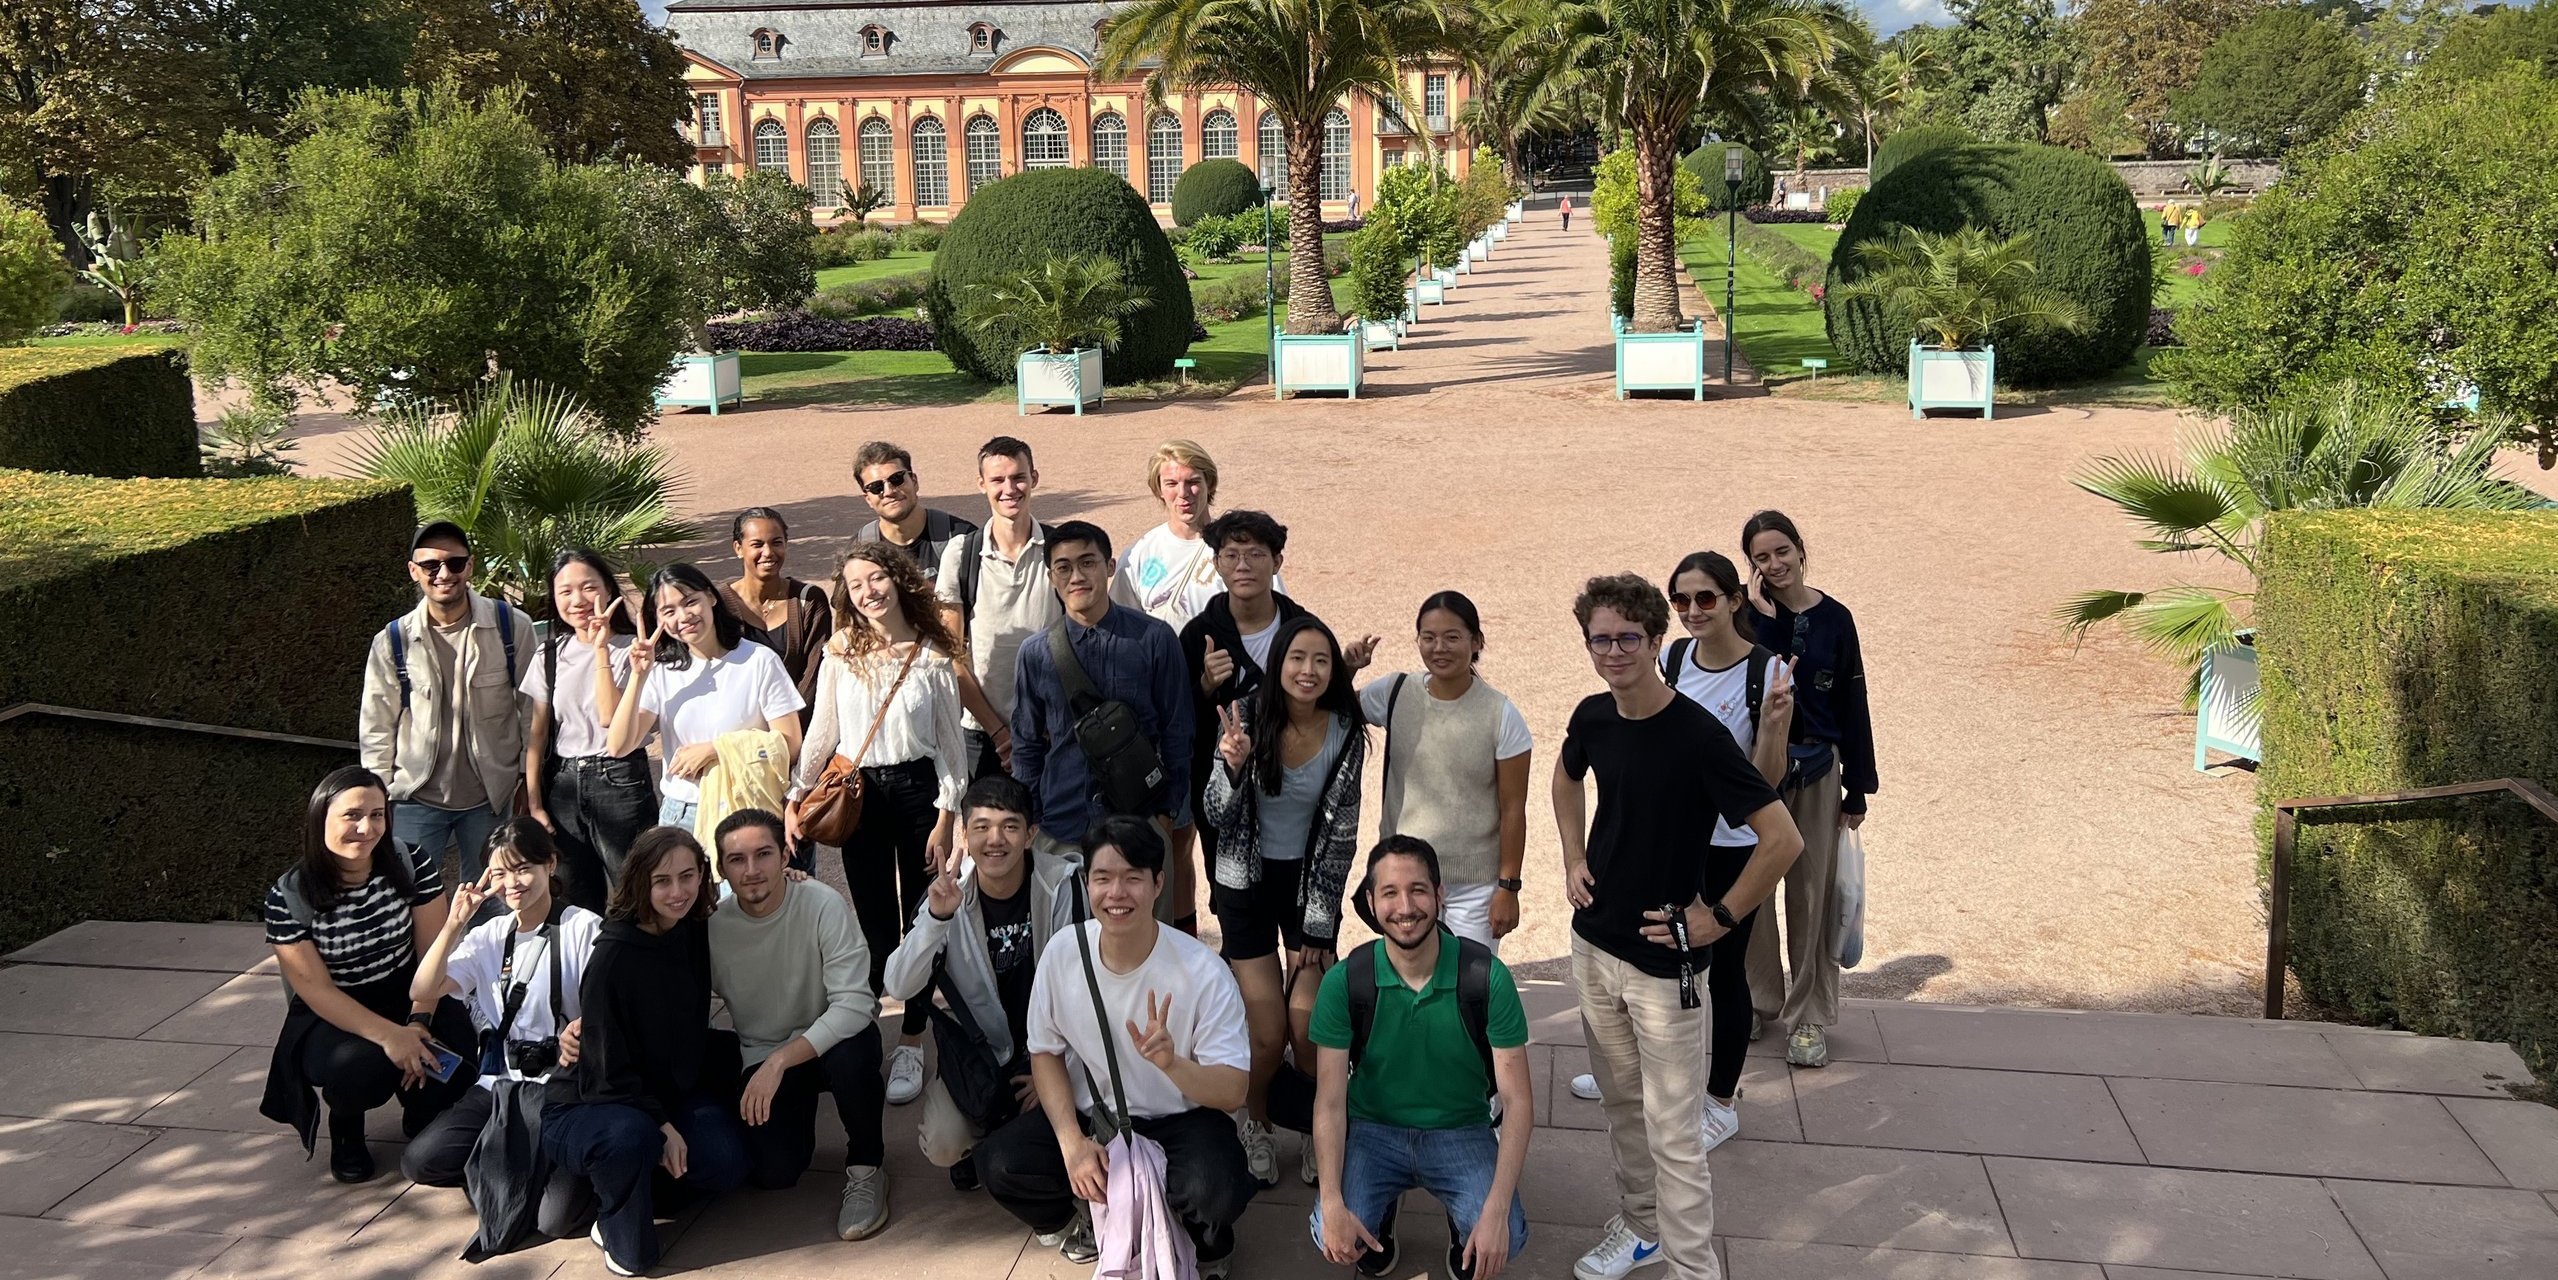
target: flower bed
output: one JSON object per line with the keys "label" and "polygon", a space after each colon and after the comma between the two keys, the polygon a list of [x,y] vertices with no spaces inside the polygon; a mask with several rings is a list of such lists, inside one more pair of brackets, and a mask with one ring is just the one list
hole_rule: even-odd
{"label": "flower bed", "polygon": [[1744,209],[1741,216],[1750,223],[1800,223],[1825,224],[1831,221],[1830,215],[1820,210],[1795,210],[1766,205],[1754,205]]}
{"label": "flower bed", "polygon": [[934,330],[929,323],[897,317],[882,316],[848,320],[826,318],[803,311],[791,311],[761,320],[713,323],[708,327],[711,344],[715,349],[757,352],[928,351],[935,349]]}

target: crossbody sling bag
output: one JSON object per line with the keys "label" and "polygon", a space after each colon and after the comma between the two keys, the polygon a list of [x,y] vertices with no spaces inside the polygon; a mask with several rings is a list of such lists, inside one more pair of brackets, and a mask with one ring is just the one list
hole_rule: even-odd
{"label": "crossbody sling bag", "polygon": [[[504,991],[501,1021],[483,1035],[480,1046],[479,1073],[492,1079],[507,1077],[510,1053],[508,1037],[527,997],[531,981],[513,981],[515,956],[520,934],[510,927],[502,956],[499,986]],[[544,944],[549,971],[549,991],[554,1028],[550,1041],[556,1047],[558,1025],[564,1021],[560,947],[559,909],[556,903],[551,915],[537,933]]]}
{"label": "crossbody sling bag", "polygon": [[1094,1080],[1087,1064],[1084,1069],[1088,1089],[1093,1099],[1093,1137],[1106,1148],[1115,1137],[1132,1127],[1116,1050],[1110,1015],[1098,983],[1097,970],[1088,933],[1079,919],[1074,925],[1082,968],[1095,1011],[1097,1030],[1103,1046],[1112,1088],[1109,1102],[1105,1102],[1098,1082]]}
{"label": "crossbody sling bag", "polygon": [[1104,699],[1072,650],[1064,618],[1048,627],[1047,644],[1074,718],[1072,733],[1085,758],[1095,789],[1109,813],[1145,816],[1157,810],[1157,797],[1167,776],[1157,749],[1140,728],[1134,709],[1121,700]]}

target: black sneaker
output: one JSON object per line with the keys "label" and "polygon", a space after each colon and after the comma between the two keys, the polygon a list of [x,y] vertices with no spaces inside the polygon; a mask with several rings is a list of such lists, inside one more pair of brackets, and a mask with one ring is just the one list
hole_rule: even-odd
{"label": "black sneaker", "polygon": [[1356,1264],[1356,1270],[1359,1275],[1374,1280],[1388,1275],[1394,1271],[1399,1260],[1399,1247],[1395,1234],[1391,1229],[1377,1234],[1383,1249],[1364,1251]]}
{"label": "black sneaker", "polygon": [[962,1193],[980,1190],[981,1184],[972,1153],[961,1156],[959,1161],[949,1168],[949,1178],[954,1189]]}
{"label": "black sneaker", "polygon": [[368,1182],[376,1176],[377,1168],[366,1140],[364,1114],[360,1112],[350,1114],[332,1111],[328,1115],[331,1176],[341,1183],[354,1184]]}
{"label": "black sneaker", "polygon": [[1447,1257],[1448,1271],[1453,1280],[1473,1280],[1473,1269],[1464,1262],[1464,1249],[1461,1242],[1451,1244]]}

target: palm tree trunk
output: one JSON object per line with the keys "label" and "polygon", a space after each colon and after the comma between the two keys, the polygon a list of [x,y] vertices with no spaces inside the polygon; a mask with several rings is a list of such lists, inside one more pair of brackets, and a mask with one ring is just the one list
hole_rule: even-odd
{"label": "palm tree trunk", "polygon": [[1632,130],[1637,174],[1635,287],[1632,319],[1635,332],[1671,332],[1681,327],[1682,317],[1676,275],[1677,237],[1674,204],[1676,129],[1647,123]]}
{"label": "palm tree trunk", "polygon": [[1342,320],[1335,306],[1325,270],[1321,205],[1322,117],[1288,123],[1289,172],[1288,245],[1290,259],[1285,332],[1292,334],[1338,333]]}

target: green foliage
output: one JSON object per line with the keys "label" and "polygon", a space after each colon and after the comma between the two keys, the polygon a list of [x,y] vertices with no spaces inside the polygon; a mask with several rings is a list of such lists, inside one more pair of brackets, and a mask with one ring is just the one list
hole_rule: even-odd
{"label": "green foliage", "polygon": [[1957,125],[1935,124],[1915,126],[1890,135],[1881,143],[1868,174],[1868,190],[1879,187],[1888,175],[1903,164],[1929,153],[1973,144],[1977,141],[1970,132]]}
{"label": "green foliage", "polygon": [[[2258,608],[2263,691],[2260,799],[2381,792],[2502,777],[2558,779],[2558,683],[2546,678],[2558,659],[2558,522],[2545,513],[2310,512],[2276,517],[2269,528]],[[2302,825],[2295,850],[2290,915],[2290,964],[2309,1000],[2325,1014],[2434,1034],[2513,1043],[2543,1081],[2558,1073],[2558,970],[2547,942],[2558,933],[2558,832],[2516,802],[2478,798],[2353,813],[2348,821]]]}
{"label": "green foliage", "polygon": [[[354,736],[362,657],[373,633],[416,599],[398,567],[414,517],[408,497],[390,486],[355,481],[109,479],[0,470],[0,622],[15,638],[0,671],[0,706],[26,701],[344,740]],[[0,863],[12,891],[0,900],[0,947],[14,947],[84,918],[198,920],[246,917],[292,854],[290,838],[313,780],[354,753],[31,716],[0,725]],[[183,856],[171,856],[171,831],[185,831]]]}
{"label": "green foliage", "polygon": [[1923,52],[1941,69],[1916,116],[1922,122],[1959,126],[1975,139],[1994,142],[2040,142],[2048,140],[2048,118],[2084,62],[2072,39],[2065,9],[2057,0],[1947,0],[1953,24],[1902,33],[1907,48]]}
{"label": "green foliage", "polygon": [[1832,191],[1828,194],[1824,208],[1830,222],[1843,223],[1851,217],[1855,208],[1864,195],[1867,188],[1851,187]]}
{"label": "green foliage", "polygon": [[2422,73],[2427,79],[2468,80],[2491,78],[2516,62],[2531,64],[2544,76],[2558,79],[2558,5],[2542,0],[2528,7],[2508,6],[2493,12],[2464,16],[2444,34],[2443,40],[2422,63]]}
{"label": "green foliage", "polygon": [[1635,285],[1636,253],[1632,236],[1610,239],[1610,292],[1612,313],[1617,316],[1630,318],[1633,312]]}
{"label": "green foliage", "polygon": [[2074,88],[2050,113],[2049,140],[2058,145],[2108,158],[2127,155],[2146,155],[2150,140],[2133,116],[2131,94],[2113,81],[2087,81]]}
{"label": "green foliage", "polygon": [[940,247],[946,230],[939,224],[917,222],[900,228],[894,234],[894,244],[897,251],[934,253]]}
{"label": "green foliage", "polygon": [[[1631,242],[1636,235],[1637,187],[1635,157],[1631,151],[1620,150],[1603,157],[1595,172],[1594,187],[1589,203],[1590,222],[1604,235]],[[1682,164],[1673,168],[1672,208],[1677,237],[1681,242],[1707,233],[1707,218],[1717,207],[1705,191],[1705,183],[1694,170]]]}
{"label": "green foliage", "polygon": [[243,404],[222,410],[215,422],[203,429],[199,447],[205,476],[232,479],[292,474],[295,463],[288,455],[298,451],[298,442],[291,437],[292,416],[282,405],[252,399]]}
{"label": "green foliage", "polygon": [[641,162],[679,170],[694,160],[692,143],[677,127],[692,116],[692,97],[682,79],[687,63],[673,36],[632,0],[544,0],[540,3],[491,3],[487,0],[414,0],[423,19],[409,56],[408,82],[419,86],[452,83],[474,98],[493,98],[511,90],[523,92],[522,109],[554,157],[565,164]]}
{"label": "green foliage", "polygon": [[1176,226],[1191,226],[1204,218],[1233,216],[1257,208],[1261,203],[1259,177],[1252,169],[1233,159],[1209,159],[1185,169],[1175,182],[1170,205]]}
{"label": "green foliage", "polygon": [[2123,95],[2125,119],[2152,156],[2173,156],[2182,153],[2185,134],[2171,103],[2194,82],[2197,71],[2216,42],[2264,10],[2268,0],[2080,0],[2070,33],[2083,58],[2080,82],[2114,87]]}
{"label": "green foliage", "polygon": [[892,202],[890,193],[882,188],[868,184],[858,184],[845,190],[841,212],[852,219],[855,226],[864,226],[869,215]]}
{"label": "green foliage", "polygon": [[1742,220],[1731,224],[1735,245],[1740,251],[1753,256],[1788,287],[1807,290],[1823,283],[1828,267],[1827,259],[1778,233],[1758,224]]}
{"label": "green foliage", "polygon": [[52,321],[59,298],[72,279],[43,215],[0,198],[0,345],[21,342]]}
{"label": "green foliage", "polygon": [[939,345],[961,371],[990,382],[1010,382],[1015,375],[1017,356],[1038,340],[1029,333],[984,335],[959,320],[964,301],[1057,259],[1101,255],[1118,261],[1125,285],[1149,299],[1150,306],[1126,319],[1120,344],[1105,359],[1110,381],[1123,384],[1165,376],[1189,343],[1195,313],[1177,254],[1139,195],[1118,176],[1095,168],[1031,169],[973,195],[954,222],[935,259],[926,301]]}
{"label": "green foliage", "polygon": [[[1704,196],[1708,212],[1721,213],[1736,207],[1726,180],[1726,149],[1733,144],[1708,140],[1687,154],[1680,162],[1681,169],[1694,177]],[[1738,188],[1737,205],[1742,208],[1767,204],[1773,193],[1774,177],[1756,150],[1744,147],[1743,176]]]}
{"label": "green foliage", "polygon": [[2400,403],[2426,409],[2475,385],[2485,406],[2510,412],[2540,430],[2558,421],[2558,277],[2548,257],[2552,225],[2558,225],[2558,169],[2545,159],[2558,151],[2558,82],[2516,66],[2481,81],[2413,83],[2385,96],[2328,141],[2295,158],[2284,179],[2232,224],[2228,248],[2204,283],[2201,300],[2177,313],[2182,349],[2162,356],[2157,366],[2185,403],[2211,410],[2288,401],[2347,378]]}
{"label": "green foliage", "polygon": [[182,363],[171,351],[110,347],[47,347],[0,350],[0,467],[114,477],[199,475],[192,386]]}
{"label": "green foliage", "polygon": [[987,343],[1026,340],[1039,351],[1062,354],[1095,345],[1108,352],[1121,344],[1127,318],[1146,310],[1153,300],[1143,289],[1129,286],[1119,259],[1097,254],[1053,258],[975,293],[961,309],[962,322]]}
{"label": "green foliage", "polygon": [[504,378],[444,405],[408,405],[392,412],[355,448],[355,464],[367,477],[407,484],[414,494],[418,521],[451,520],[468,532],[481,566],[479,580],[485,590],[508,592],[534,612],[547,613],[551,565],[560,550],[593,549],[617,569],[638,574],[640,551],[696,539],[700,531],[676,518],[686,486],[663,449],[610,434],[573,396],[559,389]]}
{"label": "green foliage", "polygon": [[2267,9],[2219,39],[2205,54],[2192,86],[2174,98],[2175,113],[2183,124],[2208,131],[2229,153],[2244,156],[2278,156],[2331,134],[2362,101],[2372,68],[2360,45],[2335,22],[2316,17],[2301,7],[2281,6]]}
{"label": "green foliage", "polygon": [[[748,309],[784,308],[797,305],[814,287],[817,235],[807,212],[805,191],[775,172],[751,171],[742,176],[716,175],[697,185],[671,169],[631,166],[619,169],[582,171],[609,175],[624,234],[656,251],[685,276],[691,309],[704,316]],[[684,322],[698,347],[701,338],[689,316]]]}
{"label": "green foliage", "polygon": [[1206,324],[1225,323],[1262,314],[1266,310],[1268,285],[1263,278],[1253,275],[1233,275],[1194,288],[1192,296],[1195,313],[1199,321]]}
{"label": "green foliage", "polygon": [[862,316],[912,310],[925,299],[930,280],[929,273],[918,272],[832,286],[820,290],[807,301],[806,309],[813,314],[830,319],[848,319]]}
{"label": "green foliage", "polygon": [[1456,185],[1454,196],[1455,219],[1463,240],[1471,241],[1495,223],[1503,221],[1512,192],[1511,185],[1501,173],[1499,155],[1487,147],[1478,149],[1471,158],[1467,176]]}
{"label": "green foliage", "polygon": [[2000,240],[1977,226],[1966,226],[1944,233],[1904,228],[1896,237],[1863,241],[1856,250],[1857,278],[1838,287],[1836,294],[1844,301],[1873,300],[1889,315],[1907,318],[1924,344],[1943,351],[1978,348],[2000,331],[2030,335],[2046,328],[2076,334],[2087,328],[2087,316],[2076,300],[2042,285],[2037,278],[2031,233]]}
{"label": "green foliage", "polygon": [[1411,273],[1410,249],[1392,211],[1372,210],[1361,230],[1349,237],[1349,262],[1352,284],[1348,306],[1363,319],[1384,320],[1404,314]]}
{"label": "green foliage", "polygon": [[1182,243],[1184,249],[1203,264],[1235,261],[1247,237],[1257,241],[1261,234],[1261,214],[1256,210],[1245,213],[1202,217],[1191,224]]}
{"label": "green foliage", "polygon": [[1894,169],[1859,201],[1833,252],[1826,305],[1830,338],[1841,354],[1868,372],[1905,372],[1912,325],[1908,317],[1890,318],[1875,300],[1841,295],[1864,272],[1857,247],[1870,240],[1894,238],[1902,227],[1940,233],[1971,225],[2002,241],[2031,235],[2038,283],[2073,301],[2089,322],[2084,332],[2072,333],[2046,326],[2005,325],[1994,333],[2002,382],[2019,386],[2042,385],[2109,374],[2129,361],[2145,339],[2153,278],[2151,247],[2154,235],[2121,178],[2101,160],[2061,148],[2025,145],[1975,145],[1930,151]]}
{"label": "green foliage", "polygon": [[1451,265],[1469,237],[1458,229],[1453,188],[1444,171],[1433,165],[1408,165],[1387,171],[1379,180],[1377,197],[1369,212],[1371,219],[1383,214],[1401,239],[1406,255],[1417,255],[1432,266]]}

